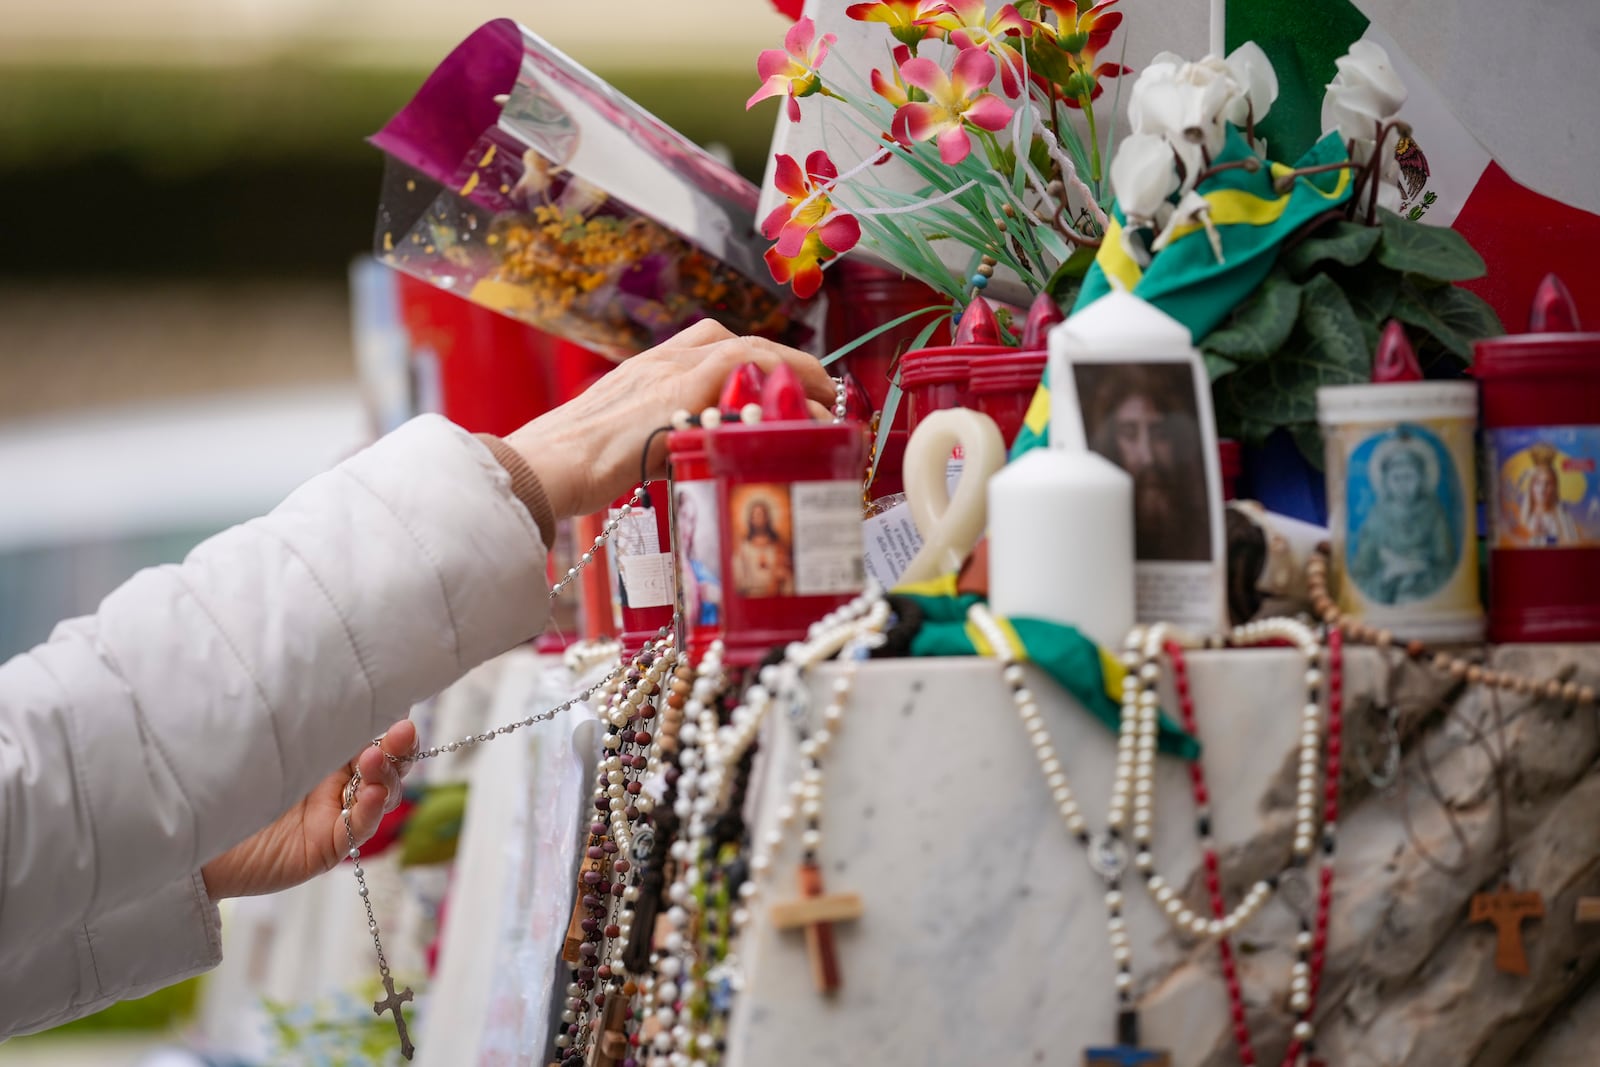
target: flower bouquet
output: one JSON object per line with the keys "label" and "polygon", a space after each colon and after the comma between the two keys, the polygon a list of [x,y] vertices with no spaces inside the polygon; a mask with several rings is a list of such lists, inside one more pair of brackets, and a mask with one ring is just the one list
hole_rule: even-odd
{"label": "flower bouquet", "polygon": [[371,140],[389,157],[375,243],[381,260],[453,292],[617,359],[641,351],[700,318],[713,317],[739,333],[793,338],[792,304],[768,275],[752,233],[758,192],[754,186],[515,22],[497,19],[474,32],[435,70],[413,100]]}
{"label": "flower bouquet", "polygon": [[1023,0],[990,13],[982,0],[877,0],[848,7],[848,18],[881,30],[881,58],[866,74],[827,60],[836,39],[802,17],[789,32],[784,48],[762,52],[757,67],[763,82],[748,104],[779,96],[789,121],[799,120],[802,107],[835,107],[845,127],[874,149],[842,173],[826,149],[803,158],[776,156],[772,180],[786,199],[762,221],[762,234],[774,243],[765,255],[773,276],[804,296],[818,291],[824,265],[858,245],[930,285],[951,301],[942,311],[953,314],[989,285],[1019,305],[1043,291],[1069,295],[1103,237],[1110,199],[1098,107],[1107,86],[1129,68],[1103,58],[1122,19],[1112,0],[1081,6],[1069,0]]}

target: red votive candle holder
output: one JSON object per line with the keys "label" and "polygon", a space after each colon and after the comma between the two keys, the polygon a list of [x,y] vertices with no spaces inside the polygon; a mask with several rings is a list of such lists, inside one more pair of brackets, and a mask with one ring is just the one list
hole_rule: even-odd
{"label": "red votive candle holder", "polygon": [[673,545],[677,568],[678,593],[683,617],[684,639],[692,660],[697,663],[708,646],[721,632],[722,598],[722,564],[719,533],[717,485],[705,446],[706,431],[695,429],[670,433],[667,444],[672,480]]}
{"label": "red votive candle holder", "polygon": [[772,648],[805,638],[808,626],[860,593],[865,581],[861,527],[861,481],[869,446],[860,423],[825,424],[798,419],[748,424],[726,424],[705,434],[706,450],[717,483],[725,661],[734,667],[759,663]]}
{"label": "red votive candle holder", "polygon": [[1578,315],[1564,286],[1551,275],[1536,295],[1530,332],[1476,342],[1473,373],[1481,382],[1483,447],[1486,461],[1490,598],[1489,639],[1493,642],[1600,642],[1600,332],[1579,332]]}
{"label": "red votive candle holder", "polygon": [[1218,441],[1219,462],[1224,502],[1237,499],[1237,485],[1243,469],[1242,460],[1242,449],[1239,442],[1231,439],[1222,439]]}
{"label": "red votive candle holder", "polygon": [[995,420],[1008,450],[1022,427],[1024,418],[1040,383],[1049,353],[1043,350],[1027,351],[1013,351],[981,357],[973,360],[970,381],[970,391],[973,408]]}

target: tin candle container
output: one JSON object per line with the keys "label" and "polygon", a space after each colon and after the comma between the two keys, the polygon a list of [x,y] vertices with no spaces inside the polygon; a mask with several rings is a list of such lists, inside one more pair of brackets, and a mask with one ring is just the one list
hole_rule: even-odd
{"label": "tin candle container", "polygon": [[1415,381],[1319,388],[1318,411],[1325,438],[1333,584],[1338,604],[1345,611],[1407,639],[1447,642],[1477,642],[1483,637],[1483,615],[1479,598],[1476,544],[1474,438],[1478,391],[1471,382]]}

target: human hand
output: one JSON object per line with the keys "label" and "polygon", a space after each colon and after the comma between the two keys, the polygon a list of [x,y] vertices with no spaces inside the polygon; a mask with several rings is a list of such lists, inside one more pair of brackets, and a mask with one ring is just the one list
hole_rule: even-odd
{"label": "human hand", "polygon": [[[834,395],[832,380],[814,357],[768,340],[736,336],[713,320],[703,320],[658,346],[621,363],[577,397],[527,424],[505,439],[536,471],[557,518],[598,512],[638,482],[642,450],[651,432],[667,424],[676,409],[698,412],[716,402],[727,377],[741,364],[755,362],[767,373],[783,362],[796,371],[816,412],[826,418]],[[665,470],[665,441],[659,437],[653,444],[647,468],[653,478]]]}
{"label": "human hand", "polygon": [[348,853],[349,842],[342,814],[343,795],[354,766],[363,776],[351,813],[351,828],[358,846],[374,835],[384,814],[400,804],[402,779],[412,764],[394,764],[384,755],[409,756],[417,750],[417,733],[410,720],[401,720],[384,733],[380,746],[368,746],[350,763],[326,778],[299,802],[272,823],[206,864],[201,870],[210,898],[215,901],[228,897],[266,894],[292,887],[334,867]]}

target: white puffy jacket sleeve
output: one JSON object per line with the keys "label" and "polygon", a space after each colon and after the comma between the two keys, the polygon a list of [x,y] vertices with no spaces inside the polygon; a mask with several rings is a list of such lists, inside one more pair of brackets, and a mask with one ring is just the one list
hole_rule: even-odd
{"label": "white puffy jacket sleeve", "polygon": [[274,819],[383,730],[472,667],[537,634],[546,619],[545,546],[536,522],[511,490],[511,477],[483,444],[439,417],[423,417],[299,489],[271,514],[208,539],[181,564],[142,571],[105,599],[96,615],[62,623],[48,642],[0,666],[0,1036],[40,1029],[203,970],[220,959],[216,916],[197,874],[202,864]]}

